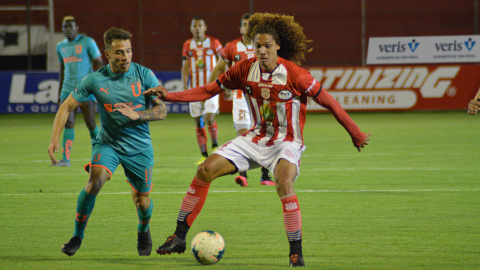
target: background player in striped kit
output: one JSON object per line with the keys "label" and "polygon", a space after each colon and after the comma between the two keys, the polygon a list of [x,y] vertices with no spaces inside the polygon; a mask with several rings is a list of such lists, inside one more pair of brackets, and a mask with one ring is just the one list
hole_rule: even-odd
{"label": "background player in striped kit", "polygon": [[[192,19],[190,30],[193,36],[193,38],[186,41],[183,46],[183,50],[182,71],[181,71],[184,88],[184,90],[195,87],[206,85],[213,69],[219,57],[222,46],[219,40],[205,35],[207,28],[205,21],[201,18],[196,17]],[[218,128],[215,120],[215,116],[218,112],[219,106],[219,97],[215,96],[205,101],[199,102],[191,102],[189,105],[191,116],[194,118],[196,127],[196,136],[202,157],[195,164],[200,164],[205,160],[208,155],[207,144],[207,137],[204,125],[206,122],[212,145],[212,152],[218,147],[217,139],[218,135]]]}
{"label": "background player in striped kit", "polygon": [[263,13],[257,13],[250,17],[248,35],[254,42],[256,58],[245,60],[238,63],[218,78],[216,82],[203,87],[197,87],[184,92],[168,93],[164,87],[158,87],[145,91],[145,95],[156,95],[164,100],[182,102],[203,100],[227,90],[241,89],[247,99],[254,122],[254,128],[223,145],[199,166],[180,208],[175,232],[156,250],[159,254],[182,253],[186,250],[186,234],[199,214],[205,202],[211,182],[221,176],[261,166],[267,167],[274,172],[275,187],[282,205],[284,225],[290,247],[289,264],[294,267],[305,266],[302,250],[302,218],[297,197],[293,186],[300,172],[300,157],[305,148],[303,141],[303,129],[306,118],[306,104],[309,97],[330,111],[351,137],[354,145],[360,152],[371,136],[363,133],[355,123],[328,92],[314,79],[308,71],[298,66],[306,53],[310,51],[307,47],[307,40],[300,25],[291,16]]}
{"label": "background player in striped kit", "polygon": [[[226,69],[226,67],[230,68],[237,63],[237,62],[255,57],[255,53],[252,40],[247,38],[245,35],[248,29],[248,20],[252,14],[246,14],[242,15],[240,22],[240,32],[242,37],[228,43],[222,51],[221,56],[216,65],[209,79],[209,83],[215,81]],[[241,90],[224,91],[225,98],[228,100],[232,99],[233,102],[232,115],[234,123],[234,127],[237,132],[237,136],[243,135],[245,133],[251,128],[251,118],[247,103]],[[261,167],[262,173],[260,180],[261,185],[275,185],[270,176],[268,169]],[[235,179],[236,183],[241,186],[248,186],[247,172],[240,172]]]}
{"label": "background player in striped kit", "polygon": [[[57,53],[60,63],[60,71],[59,75],[60,79],[59,96],[58,102],[60,106],[80,82],[84,78],[93,71],[100,69],[103,65],[101,54],[94,40],[89,37],[78,35],[79,28],[73,16],[65,16],[63,20],[62,29],[66,39],[61,42],[57,45]],[[66,123],[63,135],[63,158],[54,166],[61,167],[69,167],[71,150],[74,139],[74,128],[77,109],[70,113]],[[88,100],[79,105],[91,138],[95,138],[99,130],[95,123],[95,98],[91,95]]]}

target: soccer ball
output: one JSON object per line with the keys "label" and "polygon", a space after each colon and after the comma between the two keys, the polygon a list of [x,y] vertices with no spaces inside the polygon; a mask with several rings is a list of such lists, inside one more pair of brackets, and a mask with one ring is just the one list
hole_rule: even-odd
{"label": "soccer ball", "polygon": [[191,245],[191,249],[192,253],[195,258],[200,264],[207,265],[215,264],[217,262],[223,257],[225,250],[225,243],[224,239],[218,232],[206,230],[199,233],[192,239]]}

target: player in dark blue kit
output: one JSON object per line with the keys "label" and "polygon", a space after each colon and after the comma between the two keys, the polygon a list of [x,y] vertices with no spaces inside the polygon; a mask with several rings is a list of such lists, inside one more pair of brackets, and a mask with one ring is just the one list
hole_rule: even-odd
{"label": "player in dark blue kit", "polygon": [[[51,142],[48,151],[53,166],[58,162],[53,155],[59,148],[59,136],[70,112],[74,110],[92,94],[97,98],[101,122],[101,129],[93,145],[91,161],[86,167],[90,174],[87,184],[78,197],[75,224],[75,230],[72,239],[62,247],[62,252],[70,256],[74,255],[82,243],[85,228],[94,206],[96,197],[107,180],[111,177],[118,165],[122,164],[128,182],[131,186],[132,198],[137,210],[139,218],[137,247],[139,255],[149,256],[151,252],[152,244],[149,227],[149,223],[153,207],[153,203],[149,196],[152,186],[153,149],[149,129],[149,121],[165,119],[167,114],[164,103],[160,99],[152,97],[145,97],[142,93],[146,90],[159,85],[157,78],[151,70],[130,61],[132,57],[131,36],[129,32],[120,29],[112,28],[104,33],[105,55],[110,63],[103,67],[97,72],[91,74],[84,79],[60,107],[55,118]],[[153,103],[153,107],[149,109],[149,103]]]}

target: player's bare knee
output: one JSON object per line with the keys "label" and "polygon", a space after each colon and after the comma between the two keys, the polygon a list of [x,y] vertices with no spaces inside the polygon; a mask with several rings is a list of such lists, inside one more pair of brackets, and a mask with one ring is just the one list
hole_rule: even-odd
{"label": "player's bare knee", "polygon": [[207,164],[205,163],[203,163],[199,165],[197,169],[196,178],[197,178],[202,181],[207,182],[212,182],[214,179],[213,175],[213,171],[211,167]]}
{"label": "player's bare knee", "polygon": [[138,200],[134,201],[134,202],[137,208],[143,211],[147,210],[149,208],[150,204],[148,197],[144,198],[143,197],[139,197]]}

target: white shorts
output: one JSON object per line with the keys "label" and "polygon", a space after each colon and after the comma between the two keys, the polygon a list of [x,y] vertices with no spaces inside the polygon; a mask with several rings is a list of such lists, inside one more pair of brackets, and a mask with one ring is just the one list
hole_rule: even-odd
{"label": "white shorts", "polygon": [[235,129],[238,131],[242,129],[250,129],[251,127],[251,117],[249,111],[248,105],[244,97],[239,98],[235,98],[236,94],[234,90],[233,106],[232,111],[232,115]]}
{"label": "white shorts", "polygon": [[219,109],[219,95],[217,95],[205,101],[199,102],[191,102],[189,103],[190,115],[193,117],[199,117],[207,113],[212,113],[217,114]]}
{"label": "white shorts", "polygon": [[217,149],[214,153],[219,155],[231,161],[237,168],[239,172],[243,172],[252,169],[260,167],[265,167],[270,171],[274,172],[276,166],[280,159],[284,159],[291,163],[296,165],[297,169],[297,177],[300,173],[300,159],[302,154],[306,147],[294,142],[284,142],[278,145],[268,146],[260,146],[252,142],[248,139],[242,136],[239,136],[234,139],[226,143]]}

